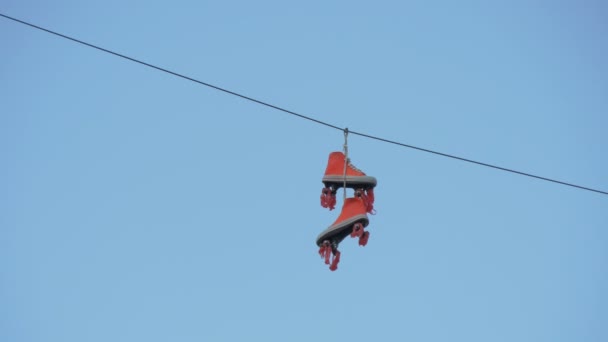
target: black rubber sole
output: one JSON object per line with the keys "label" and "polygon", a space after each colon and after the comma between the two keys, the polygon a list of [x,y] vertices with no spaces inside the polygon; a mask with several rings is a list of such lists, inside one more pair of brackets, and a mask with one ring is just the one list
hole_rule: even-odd
{"label": "black rubber sole", "polygon": [[[354,189],[367,189],[374,188],[377,184],[377,180],[373,177],[368,176],[360,177],[346,176],[346,187]],[[329,188],[338,189],[344,187],[345,181],[343,176],[325,176],[322,181],[328,189]]]}
{"label": "black rubber sole", "polygon": [[336,226],[331,226],[324,231],[317,237],[316,244],[320,247],[326,239],[331,242],[334,241],[339,244],[340,242],[352,233],[353,226],[357,223],[362,223],[364,228],[369,225],[369,220],[366,215],[357,215],[351,219],[344,221]]}

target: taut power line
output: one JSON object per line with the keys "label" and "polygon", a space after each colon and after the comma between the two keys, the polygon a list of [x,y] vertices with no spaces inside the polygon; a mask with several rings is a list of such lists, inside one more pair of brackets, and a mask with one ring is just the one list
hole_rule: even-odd
{"label": "taut power line", "polygon": [[[0,16],[13,21],[36,29],[77,43],[148,67],[213,89],[280,111],[304,119],[338,130],[347,132],[344,128],[277,106],[225,89],[167,69],[130,57],[83,41],[30,23],[1,13]],[[347,130],[348,133],[375,140],[445,157],[506,172],[537,179],[562,185],[605,195],[608,195],[608,192],[595,189],[553,179],[490,164],[436,151],[398,142],[364,133],[351,130]]]}

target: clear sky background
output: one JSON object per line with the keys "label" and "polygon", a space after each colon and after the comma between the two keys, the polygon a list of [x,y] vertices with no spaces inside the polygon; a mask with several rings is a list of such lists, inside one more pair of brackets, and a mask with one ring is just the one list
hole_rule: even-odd
{"label": "clear sky background", "polygon": [[[608,341],[608,196],[514,175],[355,136],[348,141],[353,164],[378,179],[375,216],[370,216],[370,243],[362,249],[350,238],[341,243],[342,259],[338,271],[331,273],[318,256],[314,238],[340,214],[320,207],[319,197],[328,154],[343,147],[341,132],[191,83],[0,18],[0,340],[9,342],[156,341],[588,341]],[[603,1],[156,1],[50,1],[1,0],[0,12],[342,127],[426,148],[608,191],[608,4]]]}

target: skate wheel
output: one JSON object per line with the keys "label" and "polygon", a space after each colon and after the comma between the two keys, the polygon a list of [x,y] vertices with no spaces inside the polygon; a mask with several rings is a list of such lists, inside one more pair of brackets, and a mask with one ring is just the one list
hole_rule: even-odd
{"label": "skate wheel", "polygon": [[322,191],[322,193],[320,197],[321,206],[324,208],[327,208],[328,206],[328,197],[329,189],[325,188],[323,188]]}
{"label": "skate wheel", "polygon": [[327,208],[332,211],[335,207],[336,202],[335,193],[331,188],[326,187],[322,189],[322,193],[320,197],[320,203],[323,208]]}
{"label": "skate wheel", "polygon": [[319,251],[319,255],[320,255],[322,259],[324,259],[325,264],[330,264],[331,248],[330,242],[327,240],[325,240],[320,247]]}
{"label": "skate wheel", "polygon": [[332,272],[333,271],[337,270],[338,266],[338,264],[340,261],[340,255],[341,255],[340,251],[336,251],[335,255],[334,255],[333,259],[329,268]]}
{"label": "skate wheel", "polygon": [[353,229],[351,233],[351,237],[358,237],[362,236],[364,227],[363,228],[363,224],[359,223],[355,223],[353,227]]}
{"label": "skate wheel", "polygon": [[366,231],[360,236],[359,241],[359,245],[362,246],[366,246],[370,235],[371,234],[367,231]]}

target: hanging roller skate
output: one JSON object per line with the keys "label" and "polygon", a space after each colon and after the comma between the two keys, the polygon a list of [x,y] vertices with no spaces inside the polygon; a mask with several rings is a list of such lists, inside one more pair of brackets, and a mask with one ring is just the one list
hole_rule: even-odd
{"label": "hanging roller skate", "polygon": [[359,237],[359,245],[365,246],[369,237],[369,233],[363,230],[369,223],[366,210],[367,207],[362,198],[358,197],[346,199],[343,206],[342,211],[336,221],[329,227],[320,234],[317,238],[316,243],[320,248],[319,253],[324,259],[326,264],[330,264],[330,258],[333,253],[333,258],[331,261],[330,270],[335,271],[340,259],[340,253],[337,248],[340,242],[350,235],[354,237]]}
{"label": "hanging roller skate", "polygon": [[369,203],[373,205],[373,189],[377,184],[376,178],[367,175],[353,165],[343,152],[332,152],[329,156],[327,166],[322,181],[325,186],[322,190],[321,203],[324,208],[332,208],[329,204],[333,199],[327,196],[336,192],[341,187],[351,188],[356,190],[361,189],[365,193]]}
{"label": "hanging roller skate", "polygon": [[[344,202],[342,210],[335,222],[321,233],[317,238],[316,243],[319,248],[319,254],[332,272],[337,269],[341,254],[337,246],[349,235],[353,238],[359,238],[359,246],[365,246],[369,239],[370,233],[364,229],[370,223],[366,213],[374,214],[374,188],[377,183],[375,178],[367,175],[352,165],[348,156],[348,128],[344,128],[344,152],[331,152],[322,182],[326,185],[322,190],[320,199],[322,207],[332,210],[335,208],[337,190],[342,187],[344,191]],[[355,190],[355,197],[347,198],[346,192],[349,187]]]}

